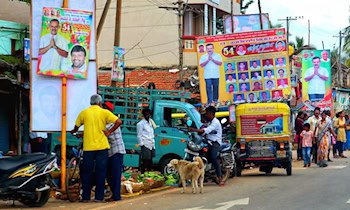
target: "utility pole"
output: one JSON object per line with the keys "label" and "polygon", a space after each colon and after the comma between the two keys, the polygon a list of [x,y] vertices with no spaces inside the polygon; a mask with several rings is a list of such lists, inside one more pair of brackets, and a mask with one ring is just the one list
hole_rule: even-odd
{"label": "utility pole", "polygon": [[234,26],[233,11],[233,0],[231,0],[231,26],[232,32],[230,33],[234,33]]}
{"label": "utility pole", "polygon": [[263,30],[262,16],[262,12],[260,0],[258,0],[258,4],[259,14],[260,26],[260,30]]}
{"label": "utility pole", "polygon": [[111,0],[107,0],[101,16],[100,20],[98,24],[97,31],[97,40],[98,42],[102,29],[102,28],[104,24],[105,20],[107,16],[108,11],[111,3]]}
{"label": "utility pole", "polygon": [[178,65],[179,72],[179,80],[182,81],[183,79],[183,43],[182,39],[183,33],[183,17],[185,13],[187,10],[187,6],[188,0],[187,1],[184,5],[184,2],[181,0],[179,0],[176,2],[172,4],[177,4],[177,7],[172,7],[160,6],[159,8],[165,9],[168,10],[173,10],[177,11],[178,19],[178,31],[179,57],[179,62],[178,60],[179,66]]}
{"label": "utility pole", "polygon": [[286,21],[286,25],[287,41],[286,47],[288,50],[289,40],[289,22],[292,21],[300,19],[303,19],[303,16],[296,16],[293,18],[288,16],[284,19],[278,19],[278,21]]}
{"label": "utility pole", "polygon": [[[115,23],[114,46],[120,47],[120,36],[121,20],[122,4],[122,0],[116,0],[116,8]],[[116,87],[116,81],[112,81],[111,84],[112,87]],[[123,88],[125,85],[125,71],[124,73],[124,77]],[[113,46],[113,51],[114,49],[114,47]]]}
{"label": "utility pole", "polygon": [[341,57],[341,53],[342,49],[341,51],[342,43],[342,38],[345,38],[346,37],[344,33],[341,32],[343,31],[339,31],[339,35],[337,36],[332,36],[335,37],[339,37],[339,47],[338,64],[338,69],[337,76],[340,86],[344,85],[343,84],[342,72]]}

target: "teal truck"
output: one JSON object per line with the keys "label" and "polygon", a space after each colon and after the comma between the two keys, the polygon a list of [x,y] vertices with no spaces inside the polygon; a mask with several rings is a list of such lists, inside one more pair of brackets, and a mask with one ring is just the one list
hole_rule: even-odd
{"label": "teal truck", "polygon": [[115,107],[114,112],[123,122],[121,130],[127,153],[124,157],[124,166],[138,167],[140,162],[140,158],[139,154],[141,149],[138,144],[137,137],[136,125],[142,118],[141,110],[145,107],[149,107],[153,113],[152,118],[157,126],[154,132],[155,138],[156,155],[153,159],[153,164],[159,167],[162,173],[170,173],[171,169],[166,166],[173,158],[182,159],[184,155],[184,151],[187,145],[188,135],[181,130],[186,129],[186,122],[188,119],[192,120],[197,128],[201,127],[200,115],[194,106],[188,103],[182,101],[191,97],[191,93],[183,91],[158,90],[152,89],[123,88],[100,86],[98,92],[102,96],[103,100],[113,103]]}

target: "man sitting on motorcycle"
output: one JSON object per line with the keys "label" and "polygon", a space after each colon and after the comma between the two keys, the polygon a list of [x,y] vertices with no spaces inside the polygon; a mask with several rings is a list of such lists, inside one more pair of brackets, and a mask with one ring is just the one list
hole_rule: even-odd
{"label": "man sitting on motorcycle", "polygon": [[222,179],[222,172],[220,164],[217,157],[220,151],[222,142],[222,129],[220,121],[215,117],[216,108],[213,106],[209,106],[205,111],[205,115],[207,119],[208,124],[206,128],[197,129],[190,127],[187,129],[191,132],[197,132],[198,134],[207,135],[207,138],[209,142],[208,147],[209,156],[210,160],[214,167],[216,171],[217,179],[218,183],[223,187],[224,183]]}

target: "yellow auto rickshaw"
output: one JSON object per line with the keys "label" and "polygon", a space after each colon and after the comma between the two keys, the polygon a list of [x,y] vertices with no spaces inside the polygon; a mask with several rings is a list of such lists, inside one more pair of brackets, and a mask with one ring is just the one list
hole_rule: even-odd
{"label": "yellow auto rickshaw", "polygon": [[272,172],[273,167],[285,168],[288,176],[292,175],[292,152],[290,124],[290,109],[288,105],[283,103],[252,103],[238,105],[235,110],[236,114],[236,138],[239,155],[237,159],[237,176],[241,176],[242,169],[248,164],[252,163],[256,166],[259,166],[259,170],[268,174]]}

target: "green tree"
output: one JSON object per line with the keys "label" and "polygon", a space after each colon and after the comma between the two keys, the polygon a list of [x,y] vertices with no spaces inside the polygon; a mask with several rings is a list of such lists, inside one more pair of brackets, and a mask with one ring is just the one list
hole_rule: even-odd
{"label": "green tree", "polygon": [[304,45],[304,38],[302,37],[296,36],[295,39],[296,43],[295,41],[295,46],[296,50],[297,50],[303,47]]}

